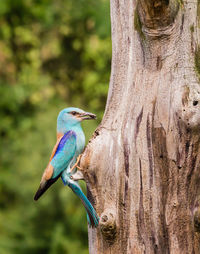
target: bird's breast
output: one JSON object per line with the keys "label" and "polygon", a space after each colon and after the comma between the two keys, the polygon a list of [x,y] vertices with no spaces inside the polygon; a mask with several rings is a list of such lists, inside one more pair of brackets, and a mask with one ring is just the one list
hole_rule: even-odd
{"label": "bird's breast", "polygon": [[77,158],[83,151],[85,144],[85,136],[83,132],[84,131],[79,131],[77,132],[76,130],[76,150],[74,155],[65,171],[64,171],[62,175],[63,179],[66,179],[64,178],[69,177],[71,171],[71,167],[76,163]]}
{"label": "bird's breast", "polygon": [[76,148],[77,147],[76,151],[78,155],[79,154],[82,153],[83,150],[85,145],[85,136],[83,132],[79,132],[78,134],[77,132]]}

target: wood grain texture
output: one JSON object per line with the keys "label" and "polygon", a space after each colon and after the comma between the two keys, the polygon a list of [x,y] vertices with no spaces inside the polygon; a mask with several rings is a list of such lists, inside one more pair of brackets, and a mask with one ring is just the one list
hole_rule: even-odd
{"label": "wood grain texture", "polygon": [[[112,44],[112,67],[108,97],[105,113],[102,121],[86,149],[81,161],[90,194],[93,198],[94,205],[101,218],[105,230],[107,220],[105,215],[112,219],[108,224],[116,225],[116,231],[111,241],[107,241],[100,227],[96,229],[89,229],[89,245],[91,254],[113,254],[158,253],[165,254],[200,253],[199,219],[200,209],[200,142],[200,89],[198,73],[195,67],[195,53],[199,48],[199,33],[197,11],[197,1],[183,1],[111,0]],[[155,11],[155,7],[162,9],[162,15]]]}

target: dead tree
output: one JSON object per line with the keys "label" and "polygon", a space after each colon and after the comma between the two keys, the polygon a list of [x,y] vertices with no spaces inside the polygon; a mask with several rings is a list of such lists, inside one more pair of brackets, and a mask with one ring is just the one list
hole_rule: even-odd
{"label": "dead tree", "polygon": [[101,219],[99,229],[89,229],[89,246],[91,254],[99,254],[172,253],[200,253],[200,124],[200,48],[199,44],[200,22],[200,1],[164,0],[111,0],[112,46],[112,67],[109,90],[105,112],[102,122],[96,131],[83,156],[81,162],[88,185],[89,195]]}

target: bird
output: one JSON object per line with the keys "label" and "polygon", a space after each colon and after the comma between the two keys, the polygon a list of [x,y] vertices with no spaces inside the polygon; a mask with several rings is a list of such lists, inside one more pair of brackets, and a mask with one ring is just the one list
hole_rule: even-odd
{"label": "bird", "polygon": [[85,208],[87,213],[87,217],[89,225],[93,227],[97,227],[99,223],[99,218],[95,210],[92,205],[83,192],[78,182],[80,180],[84,180],[83,173],[79,170],[81,169],[78,165],[80,158],[85,146],[85,136],[80,123],[84,120],[89,120],[96,119],[96,115],[82,110],[78,108],[72,107],[63,109],[58,115],[57,122],[57,141],[54,147],[48,164],[42,176],[40,184],[38,189],[34,197],[34,200],[37,201],[51,185],[61,178],[64,184],[71,188],[74,193],[79,197]]}

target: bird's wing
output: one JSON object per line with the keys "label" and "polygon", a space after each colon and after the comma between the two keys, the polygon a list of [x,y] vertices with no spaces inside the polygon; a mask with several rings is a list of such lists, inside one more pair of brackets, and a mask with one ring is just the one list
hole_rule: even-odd
{"label": "bird's wing", "polygon": [[63,170],[66,168],[73,157],[75,153],[76,149],[76,136],[75,132],[71,131],[69,131],[63,135],[57,142],[53,149],[49,164],[48,165],[43,174],[39,188],[35,195],[34,200],[36,200],[54,183],[60,176]]}
{"label": "bird's wing", "polygon": [[60,136],[57,138],[57,141],[53,149],[50,157],[49,162],[50,164],[50,162],[54,156],[56,152],[58,146],[60,142],[60,141],[64,135]]}

